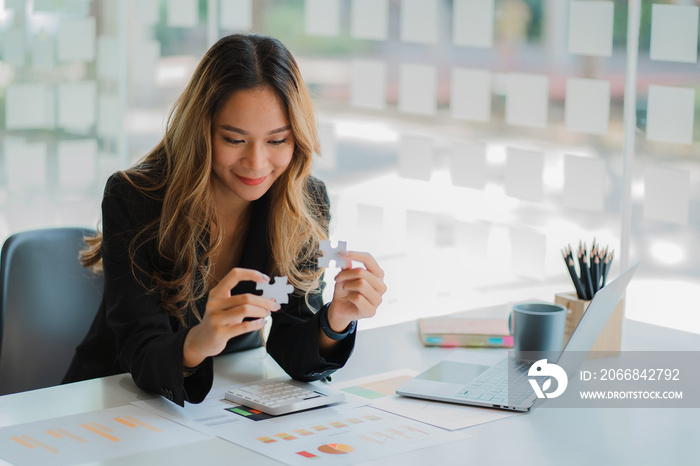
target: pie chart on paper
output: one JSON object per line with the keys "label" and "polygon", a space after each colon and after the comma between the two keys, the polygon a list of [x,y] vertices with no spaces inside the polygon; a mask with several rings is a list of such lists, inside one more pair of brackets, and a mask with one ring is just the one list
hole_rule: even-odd
{"label": "pie chart on paper", "polygon": [[341,444],[337,444],[325,444],[318,447],[318,450],[324,453],[333,454],[345,454],[350,453],[354,451],[354,447],[349,445]]}

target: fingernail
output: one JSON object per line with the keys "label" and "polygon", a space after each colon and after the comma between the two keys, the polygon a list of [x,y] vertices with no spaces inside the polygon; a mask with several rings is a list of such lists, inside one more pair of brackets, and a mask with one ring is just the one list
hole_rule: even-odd
{"label": "fingernail", "polygon": [[281,309],[281,305],[279,303],[275,302],[273,302],[273,310],[276,311],[280,309]]}
{"label": "fingernail", "polygon": [[261,273],[260,274],[265,280],[269,281],[271,280],[270,277],[265,274]]}

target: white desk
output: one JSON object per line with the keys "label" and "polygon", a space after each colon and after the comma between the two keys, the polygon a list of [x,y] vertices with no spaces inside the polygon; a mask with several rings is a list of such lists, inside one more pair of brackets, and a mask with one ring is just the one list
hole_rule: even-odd
{"label": "white desk", "polygon": [[[700,409],[562,409],[540,408],[532,412],[469,428],[472,438],[377,461],[371,464],[438,464],[442,465],[485,464],[589,465],[594,464],[698,464],[700,457],[697,443],[700,438]],[[0,427],[119,406],[152,396],[136,388],[128,374],[0,397]],[[346,380],[402,368],[421,370],[445,357],[451,351],[468,351],[461,349],[423,348],[418,341],[415,322],[401,324],[359,332],[355,352],[347,366],[334,374],[334,380]],[[212,438],[198,443],[105,461],[99,464],[116,465],[186,465],[223,464],[232,460],[237,464],[280,464],[270,459],[218,438]],[[700,350],[700,336],[625,320],[622,349],[631,350]],[[218,358],[215,364],[215,387],[281,375],[281,370],[260,348],[243,353]]]}

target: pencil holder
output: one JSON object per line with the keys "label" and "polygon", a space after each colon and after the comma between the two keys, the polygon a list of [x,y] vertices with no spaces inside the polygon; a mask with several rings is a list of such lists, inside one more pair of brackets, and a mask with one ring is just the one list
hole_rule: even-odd
{"label": "pencil holder", "polygon": [[[618,303],[609,319],[595,343],[591,351],[596,352],[618,352],[621,348],[622,323],[624,311],[624,299],[621,299]],[[555,293],[555,303],[560,304],[567,307],[567,314],[564,339],[565,346],[586,310],[591,301],[587,300],[582,300],[578,298],[575,292],[573,293]],[[595,357],[595,353],[591,355]]]}

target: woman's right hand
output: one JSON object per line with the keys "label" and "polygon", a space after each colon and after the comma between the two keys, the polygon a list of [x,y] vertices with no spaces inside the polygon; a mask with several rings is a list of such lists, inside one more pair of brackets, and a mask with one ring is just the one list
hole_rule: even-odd
{"label": "woman's right hand", "polygon": [[[234,268],[209,292],[205,313],[201,322],[190,329],[185,338],[183,348],[183,366],[188,367],[196,367],[207,357],[220,354],[225,348],[227,343],[231,338],[260,329],[264,326],[266,317],[273,311],[279,310],[280,306],[275,300],[248,293],[231,296],[231,290],[242,281],[252,281],[260,283],[268,283],[270,279],[265,275],[252,269]],[[255,319],[244,321],[245,317]]]}

